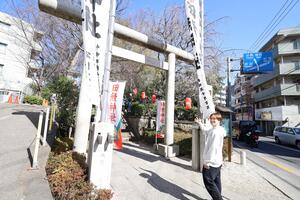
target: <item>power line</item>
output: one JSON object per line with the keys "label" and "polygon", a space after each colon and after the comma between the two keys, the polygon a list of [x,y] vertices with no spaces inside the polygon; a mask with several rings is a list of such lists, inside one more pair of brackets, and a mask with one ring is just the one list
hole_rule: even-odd
{"label": "power line", "polygon": [[[299,1],[300,0],[294,0],[290,1],[290,2],[286,7],[285,5],[287,4],[288,0],[287,0],[276,14],[270,23],[264,31],[255,42],[251,47],[252,51],[253,50],[260,46],[264,41],[272,32],[279,24],[290,12],[295,6]],[[282,12],[282,10],[285,6],[285,8]],[[281,14],[278,16],[279,12]],[[276,19],[275,21],[273,20]]]}
{"label": "power line", "polygon": [[286,0],[285,2],[275,15],[268,25],[258,37],[255,42],[251,45],[249,49],[253,50],[252,49],[252,47],[254,47],[257,43],[261,37],[262,37],[272,24],[274,20],[275,20],[277,16],[285,6],[288,2],[290,0]]}
{"label": "power line", "polygon": [[[278,18],[279,21],[278,21],[276,25],[274,24],[275,26],[270,30],[269,30],[268,34],[264,37],[258,45],[256,45],[256,48],[260,46],[263,42],[274,30],[289,13],[295,6],[299,1],[300,0],[297,0],[290,8],[281,19]],[[282,14],[279,16],[282,16],[283,12]],[[291,5],[290,3],[289,5]]]}

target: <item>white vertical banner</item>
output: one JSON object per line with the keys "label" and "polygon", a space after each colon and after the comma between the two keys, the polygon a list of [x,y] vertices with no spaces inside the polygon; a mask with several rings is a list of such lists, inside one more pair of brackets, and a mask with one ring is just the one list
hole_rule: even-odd
{"label": "white vertical banner", "polygon": [[127,82],[111,82],[110,80],[109,87],[109,101],[108,107],[109,105],[108,112],[108,122],[114,124],[117,134],[121,129],[122,121],[122,106],[124,91],[126,83]]}
{"label": "white vertical banner", "polygon": [[201,0],[201,7],[199,1],[200,0],[185,0],[185,4],[186,14],[190,31],[195,59],[196,70],[198,79],[199,99],[199,109],[202,114],[204,119],[209,117],[211,113],[215,112],[215,107],[212,99],[212,95],[210,94],[208,89],[204,71],[204,13],[203,0]]}
{"label": "white vertical banner", "polygon": [[[107,43],[109,31],[110,15],[111,8],[112,4],[112,0],[95,0],[91,1],[91,0],[85,0],[93,2],[93,4],[91,12],[91,16],[93,21],[93,28],[94,36],[96,40],[94,44],[95,58],[95,63],[96,65],[94,73],[95,79],[94,86],[97,88],[94,88],[96,96],[94,97],[96,102],[97,107],[97,111],[96,120],[99,121],[100,119],[101,112],[103,112],[104,107],[103,103],[103,99],[100,98],[103,93],[103,86],[105,66],[106,58],[109,47]],[[109,81],[109,76],[108,79]]]}
{"label": "white vertical banner", "polygon": [[157,103],[157,107],[156,124],[156,132],[160,132],[163,127],[165,124],[165,113],[166,109],[165,105],[165,101],[161,100],[158,100]]}

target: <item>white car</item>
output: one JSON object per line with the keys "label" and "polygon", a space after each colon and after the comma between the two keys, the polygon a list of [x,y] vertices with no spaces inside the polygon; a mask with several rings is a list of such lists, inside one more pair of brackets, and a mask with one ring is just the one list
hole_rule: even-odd
{"label": "white car", "polygon": [[299,150],[300,148],[300,128],[288,127],[283,127],[279,126],[274,129],[273,134],[275,138],[275,142],[279,144],[282,143],[292,145],[296,145]]}

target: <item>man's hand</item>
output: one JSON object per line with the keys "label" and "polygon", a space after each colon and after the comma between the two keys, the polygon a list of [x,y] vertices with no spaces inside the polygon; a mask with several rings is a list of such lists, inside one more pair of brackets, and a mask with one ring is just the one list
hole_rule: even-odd
{"label": "man's hand", "polygon": [[209,167],[206,163],[205,165],[204,163],[203,168],[208,169],[209,169]]}
{"label": "man's hand", "polygon": [[199,125],[203,127],[204,125],[201,119],[199,118],[195,118],[195,120],[194,121],[199,124]]}

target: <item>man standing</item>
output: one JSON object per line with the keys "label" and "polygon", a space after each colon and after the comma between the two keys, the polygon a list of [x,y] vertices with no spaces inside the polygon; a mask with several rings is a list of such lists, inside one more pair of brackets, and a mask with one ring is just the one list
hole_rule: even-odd
{"label": "man standing", "polygon": [[214,200],[222,200],[221,189],[222,191],[221,184],[221,167],[223,163],[223,157],[222,153],[223,147],[223,139],[226,135],[226,131],[220,124],[222,120],[221,113],[216,112],[211,114],[209,119],[212,127],[208,127],[199,122],[200,128],[204,131],[205,137],[205,143],[203,155],[203,159],[204,161],[202,173],[203,177],[203,181],[208,192]]}

